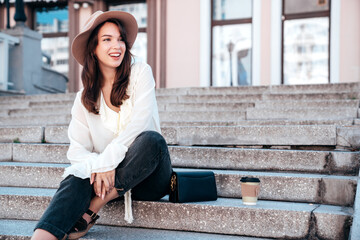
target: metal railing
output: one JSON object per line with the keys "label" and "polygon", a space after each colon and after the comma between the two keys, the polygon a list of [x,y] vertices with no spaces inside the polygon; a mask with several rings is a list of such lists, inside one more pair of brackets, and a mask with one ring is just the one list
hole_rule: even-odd
{"label": "metal railing", "polygon": [[20,41],[19,38],[0,32],[0,90],[8,90],[8,87],[13,84],[9,81],[9,46],[12,45],[19,44]]}

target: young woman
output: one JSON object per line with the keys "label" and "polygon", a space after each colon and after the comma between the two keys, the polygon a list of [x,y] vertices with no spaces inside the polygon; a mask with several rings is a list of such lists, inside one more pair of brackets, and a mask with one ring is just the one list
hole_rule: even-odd
{"label": "young woman", "polygon": [[97,213],[106,203],[116,198],[124,196],[125,206],[125,220],[130,223],[133,221],[131,205],[131,198],[138,200],[158,200],[168,193],[172,170],[166,142],[160,133],[159,119],[155,93],[155,84],[151,69],[146,63],[132,63],[132,56],[130,50],[136,38],[138,29],[136,21],[133,16],[125,12],[117,11],[102,12],[98,11],[90,17],[81,33],[76,36],[72,44],[72,53],[76,60],[83,66],[82,77],[83,89],[77,95],[71,112],[72,118],[68,132],[70,145],[67,156],[71,163],[70,167],[66,168],[60,187],[36,227],[32,239],[76,239],[85,235],[99,217]]}

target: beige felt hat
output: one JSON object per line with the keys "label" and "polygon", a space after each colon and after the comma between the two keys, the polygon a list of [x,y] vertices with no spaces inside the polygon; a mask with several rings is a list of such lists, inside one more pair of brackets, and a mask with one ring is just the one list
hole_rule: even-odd
{"label": "beige felt hat", "polygon": [[87,21],[81,31],[74,39],[71,47],[72,53],[77,62],[83,65],[84,63],[84,59],[85,55],[86,45],[91,34],[94,29],[100,24],[106,21],[106,20],[114,18],[119,20],[122,24],[127,34],[127,41],[130,48],[131,48],[136,38],[138,30],[138,26],[135,18],[130,14],[126,12],[120,11],[108,11],[106,12],[98,11],[93,13]]}

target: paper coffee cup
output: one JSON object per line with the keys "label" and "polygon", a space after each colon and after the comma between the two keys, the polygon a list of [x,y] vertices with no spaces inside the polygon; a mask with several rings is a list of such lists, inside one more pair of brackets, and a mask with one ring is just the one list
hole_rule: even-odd
{"label": "paper coffee cup", "polygon": [[242,177],[240,181],[241,181],[241,188],[242,198],[243,204],[248,205],[256,205],[257,203],[258,195],[260,191],[260,180],[257,178]]}

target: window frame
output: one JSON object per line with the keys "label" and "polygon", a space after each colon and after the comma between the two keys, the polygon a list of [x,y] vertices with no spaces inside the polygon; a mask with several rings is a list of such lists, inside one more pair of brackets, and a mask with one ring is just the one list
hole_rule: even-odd
{"label": "window frame", "polygon": [[330,47],[331,41],[331,0],[327,0],[329,1],[329,10],[319,11],[317,11],[305,13],[285,14],[285,1],[287,0],[282,0],[282,19],[281,32],[282,30],[281,37],[281,85],[284,85],[284,29],[285,21],[288,20],[292,20],[303,19],[321,17],[328,17],[329,25],[328,47],[328,82],[326,83],[330,83],[330,77],[331,79],[330,72],[330,67],[331,49],[331,45]]}
{"label": "window frame", "polygon": [[[253,15],[253,11],[251,13],[251,17],[249,18],[239,18],[224,20],[214,20],[214,0],[211,0],[211,9],[210,20],[211,24],[210,28],[210,86],[213,86],[213,28],[217,26],[222,26],[240,24],[251,24],[251,28],[252,27],[253,19],[252,21]],[[251,8],[253,9],[254,5],[253,0],[251,2]],[[253,53],[251,51],[251,58],[252,60],[252,55]],[[251,72],[253,67],[251,63],[251,68]],[[251,39],[251,42],[253,42],[253,39]],[[251,80],[251,86],[252,84],[253,80],[252,82]]]}
{"label": "window frame", "polygon": [[[64,8],[68,7],[68,5],[67,1],[60,1],[62,0],[55,2],[31,2],[27,3],[32,9],[33,19],[31,22],[31,29],[35,31],[36,31],[36,20],[37,22],[36,15],[36,10],[43,7],[46,8],[52,8],[57,7]],[[70,36],[69,35],[69,29],[67,32],[49,33],[42,33],[44,39],[45,38],[66,37]]]}

